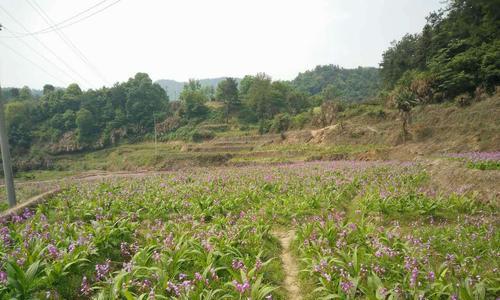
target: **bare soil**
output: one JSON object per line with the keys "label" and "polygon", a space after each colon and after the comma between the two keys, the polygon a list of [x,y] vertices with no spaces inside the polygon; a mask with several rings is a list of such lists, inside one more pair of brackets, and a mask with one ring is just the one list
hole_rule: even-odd
{"label": "bare soil", "polygon": [[298,277],[299,273],[299,269],[291,250],[291,243],[293,239],[294,235],[294,230],[284,231],[275,233],[279,240],[282,246],[282,251],[281,258],[285,275],[284,286],[287,291],[288,295],[288,299],[293,300],[298,300],[302,299],[300,292],[299,281]]}

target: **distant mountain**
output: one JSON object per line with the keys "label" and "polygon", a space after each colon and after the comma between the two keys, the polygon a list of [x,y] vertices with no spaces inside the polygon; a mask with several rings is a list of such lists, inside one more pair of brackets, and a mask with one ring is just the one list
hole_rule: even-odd
{"label": "distant mountain", "polygon": [[[162,88],[166,90],[170,100],[177,100],[184,86],[188,82],[181,82],[173,80],[167,79],[159,79],[155,83],[159,84]],[[227,77],[220,77],[218,78],[214,78],[202,79],[198,80],[202,87],[212,87],[216,88],[219,83]]]}

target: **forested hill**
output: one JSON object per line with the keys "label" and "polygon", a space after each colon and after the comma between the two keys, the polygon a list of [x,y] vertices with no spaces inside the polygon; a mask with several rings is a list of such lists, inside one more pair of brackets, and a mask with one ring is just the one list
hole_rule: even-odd
{"label": "forested hill", "polygon": [[325,65],[323,66],[318,66],[314,69],[299,74],[292,82],[295,87],[304,92],[314,95],[323,92],[332,94],[333,98],[339,98],[346,101],[360,101],[374,98],[379,92],[381,85],[381,80],[379,74],[379,69],[371,67],[360,67],[353,69],[347,69],[334,65]]}
{"label": "forested hill", "polygon": [[391,96],[402,110],[409,110],[413,104],[440,102],[454,100],[466,104],[474,99],[479,99],[484,92],[492,93],[500,83],[500,12],[499,1],[483,0],[454,0],[448,2],[448,6],[444,9],[430,14],[421,32],[414,34],[407,34],[398,41],[393,43],[391,47],[382,54],[381,73],[385,89],[391,92]]}
{"label": "forested hill", "polygon": [[[159,85],[166,90],[170,100],[178,100],[179,96],[182,91],[184,86],[188,82],[180,82],[175,80],[167,79],[161,79],[154,82]],[[198,80],[201,86],[207,89],[209,92],[213,92],[219,83],[225,79],[225,77],[221,77],[217,78],[210,78]],[[239,79],[236,80],[239,81]]]}

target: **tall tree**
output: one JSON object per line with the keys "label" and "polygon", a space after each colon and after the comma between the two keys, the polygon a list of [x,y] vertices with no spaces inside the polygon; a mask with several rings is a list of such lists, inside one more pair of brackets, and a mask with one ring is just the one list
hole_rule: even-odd
{"label": "tall tree", "polygon": [[28,86],[23,86],[19,92],[19,97],[17,97],[21,100],[32,100],[33,98],[32,92],[30,88]]}
{"label": "tall tree", "polygon": [[201,85],[197,80],[190,79],[188,83],[184,85],[183,89],[179,97],[182,104],[182,114],[184,118],[191,119],[204,119],[208,112],[208,109],[205,104],[208,100],[206,93],[203,92]]}
{"label": "tall tree", "polygon": [[77,132],[78,140],[81,144],[90,143],[93,139],[96,127],[94,125],[94,120],[92,114],[88,109],[82,108],[77,112],[76,117]]}
{"label": "tall tree", "polygon": [[168,97],[164,89],[163,89],[158,84],[154,84],[147,73],[137,73],[134,78],[131,78],[126,84],[126,111],[128,120],[132,126],[134,131],[138,133],[143,133],[152,129],[154,125],[153,114],[157,114],[166,112],[168,104]]}
{"label": "tall tree", "polygon": [[239,99],[238,84],[234,78],[229,77],[219,83],[217,87],[216,98],[224,103],[225,107],[225,115],[226,123],[228,123],[229,115],[234,108],[238,107],[240,103]]}
{"label": "tall tree", "polygon": [[45,84],[43,87],[43,95],[46,95],[55,91],[55,87],[53,85],[49,84]]}

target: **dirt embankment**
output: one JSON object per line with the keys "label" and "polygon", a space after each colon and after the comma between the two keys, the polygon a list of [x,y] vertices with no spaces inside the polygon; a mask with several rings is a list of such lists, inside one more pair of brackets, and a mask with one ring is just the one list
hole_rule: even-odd
{"label": "dirt embankment", "polygon": [[425,162],[424,166],[431,178],[431,184],[437,190],[450,193],[454,193],[470,192],[477,193],[477,197],[483,201],[487,201],[497,205],[500,197],[500,187],[498,184],[500,181],[500,171],[496,170],[485,170],[469,169],[461,162],[439,159]]}
{"label": "dirt embankment", "polygon": [[291,132],[287,133],[285,143],[297,144],[302,143],[329,145],[379,145],[384,151],[372,151],[359,159],[387,159],[410,160],[420,156],[427,156],[431,154],[476,151],[495,151],[500,150],[500,101],[500,93],[485,100],[466,107],[459,107],[454,104],[441,104],[421,106],[414,109],[406,140],[402,139],[401,121],[397,111],[385,109],[380,113],[376,114],[369,110],[337,120],[334,124],[321,128]]}

